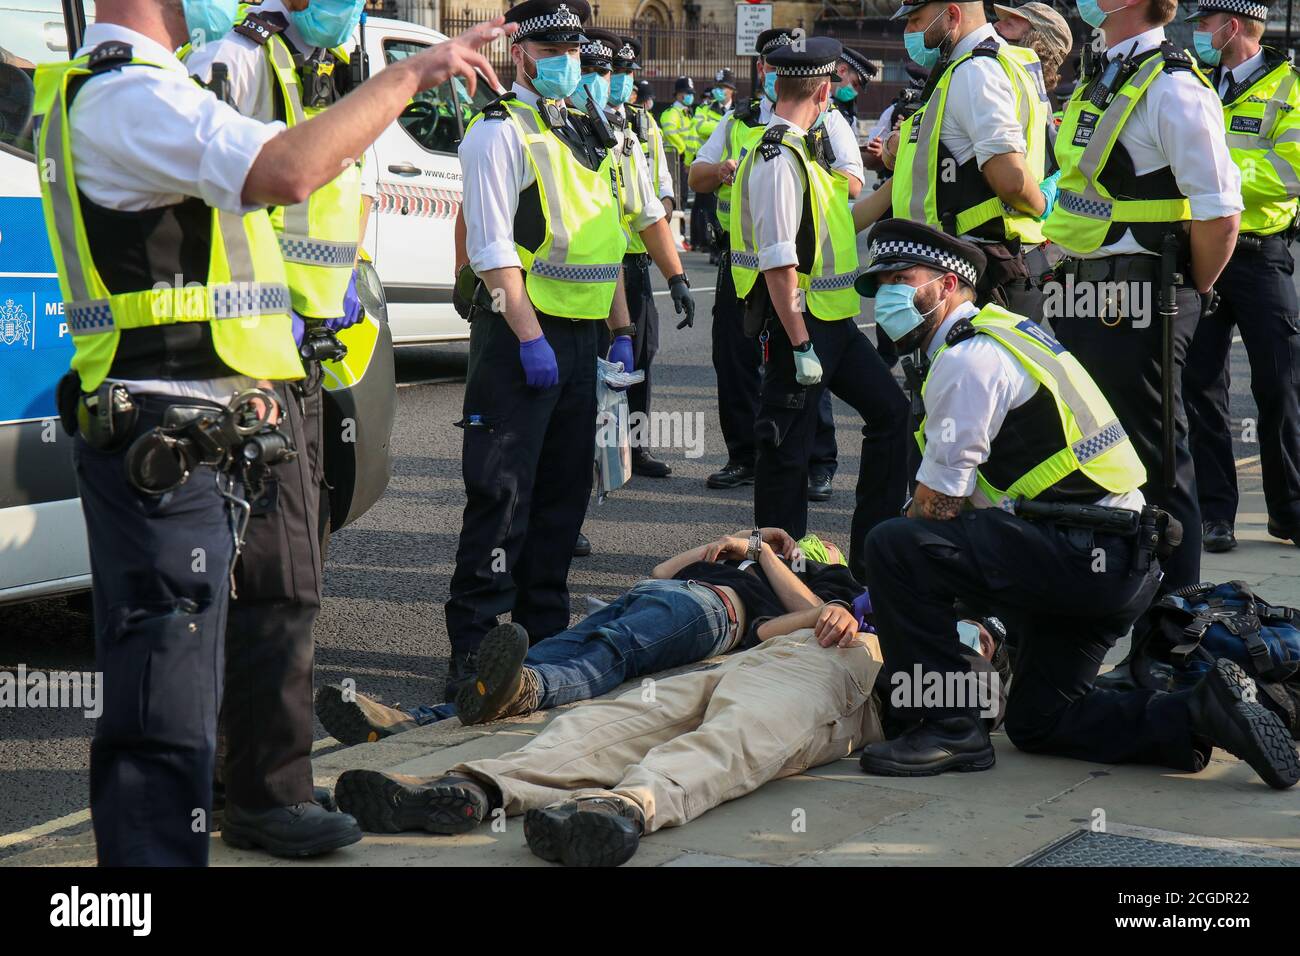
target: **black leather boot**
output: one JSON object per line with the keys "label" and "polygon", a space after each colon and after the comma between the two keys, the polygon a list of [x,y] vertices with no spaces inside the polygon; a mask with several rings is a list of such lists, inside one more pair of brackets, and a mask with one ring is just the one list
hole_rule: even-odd
{"label": "black leather boot", "polygon": [[434,834],[451,835],[466,833],[478,826],[492,809],[494,802],[484,786],[472,777],[448,774],[430,779],[370,770],[350,770],[341,775],[336,786],[335,797],[340,809],[354,815],[365,831],[390,833],[422,829]]}
{"label": "black leather boot", "polygon": [[726,466],[717,472],[710,474],[706,480],[707,487],[714,489],[728,489],[753,484],[755,479],[755,470],[753,465],[733,462],[729,462]]}
{"label": "black leather boot", "polygon": [[1202,544],[1204,551],[1212,553],[1222,553],[1234,549],[1237,545],[1233,526],[1230,522],[1217,520],[1203,522]]}
{"label": "black leather boot", "polygon": [[964,772],[988,770],[995,765],[995,753],[983,721],[976,717],[960,717],[925,720],[902,736],[892,740],[869,744],[863,750],[860,760],[861,769],[866,773],[887,776],[931,776],[951,770]]}
{"label": "black leather boot", "polygon": [[1193,732],[1249,764],[1268,785],[1276,789],[1286,789],[1300,781],[1300,760],[1293,741],[1281,719],[1256,700],[1257,689],[1255,683],[1236,663],[1226,659],[1220,659],[1189,695],[1188,703]]}
{"label": "black leather boot", "polygon": [[672,474],[672,468],[666,463],[654,457],[647,450],[640,448],[633,448],[631,452],[631,461],[633,474],[647,477],[660,478],[665,478]]}
{"label": "black leather boot", "polygon": [[230,803],[226,805],[222,830],[222,840],[234,847],[243,849],[260,848],[275,856],[300,858],[316,856],[356,843],[362,839],[363,834],[355,819],[346,813],[332,812],[314,802],[263,810],[247,810]]}
{"label": "black leather boot", "polygon": [[562,802],[542,809],[531,809],[526,813],[524,827],[526,841],[534,854],[550,862],[560,862],[569,867],[609,867],[621,865],[635,854],[644,828],[644,818],[640,810],[629,801],[606,797],[587,797]]}

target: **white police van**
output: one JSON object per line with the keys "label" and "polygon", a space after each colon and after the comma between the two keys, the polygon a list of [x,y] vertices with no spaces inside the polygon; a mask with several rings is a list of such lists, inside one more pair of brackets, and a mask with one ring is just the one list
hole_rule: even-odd
{"label": "white police van", "polygon": [[[67,369],[73,351],[41,209],[38,175],[31,139],[32,74],[36,65],[70,56],[94,12],[91,0],[0,0],[0,291],[0,603],[81,591],[91,583],[84,527],[71,459],[71,441],[58,424],[54,386]],[[391,461],[387,440],[396,405],[392,346],[467,339],[468,327],[451,306],[454,224],[461,198],[461,175],[455,151],[469,116],[492,94],[482,83],[471,101],[462,88],[448,84],[418,96],[368,153],[366,162],[376,164],[379,185],[364,244],[377,269],[366,322],[343,334],[351,352],[345,361],[328,369],[327,425],[352,416],[361,426],[351,432],[369,438],[327,449],[333,528],[341,527],[364,512],[386,489]],[[380,69],[446,37],[420,25],[370,18],[362,29],[369,70]],[[327,427],[326,435],[342,435],[343,427]]]}

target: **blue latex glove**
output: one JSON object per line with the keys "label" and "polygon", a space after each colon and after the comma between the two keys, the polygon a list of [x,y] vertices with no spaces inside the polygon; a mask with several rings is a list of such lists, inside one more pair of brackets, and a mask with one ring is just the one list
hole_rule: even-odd
{"label": "blue latex glove", "polygon": [[1045,221],[1051,213],[1057,201],[1059,190],[1059,179],[1062,171],[1058,170],[1040,184],[1040,190],[1043,194],[1046,204],[1043,214],[1038,217],[1038,221]]}
{"label": "blue latex glove", "polygon": [[870,597],[869,592],[864,590],[852,603],[851,610],[858,624],[859,631],[867,628],[874,632],[874,629],[865,623],[866,616],[873,613],[873,609]]}
{"label": "blue latex glove", "polygon": [[295,311],[291,310],[292,334],[296,345],[300,347],[302,346],[306,330],[306,322],[304,318]]}
{"label": "blue latex glove", "polygon": [[343,315],[333,318],[329,318],[323,321],[323,327],[335,332],[348,328],[360,322],[363,317],[364,312],[356,292],[357,273],[354,268],[343,301]]}
{"label": "blue latex glove", "polygon": [[621,335],[615,337],[609,349],[607,359],[612,363],[622,363],[623,371],[630,372],[635,370],[634,363],[633,342],[631,336]]}
{"label": "blue latex glove", "polygon": [[796,382],[802,386],[811,386],[820,382],[822,375],[822,366],[811,344],[806,351],[793,351],[794,362],[796,370]]}
{"label": "blue latex glove", "polygon": [[520,342],[519,353],[528,386],[540,389],[552,387],[558,384],[559,374],[555,353],[543,334],[532,340]]}

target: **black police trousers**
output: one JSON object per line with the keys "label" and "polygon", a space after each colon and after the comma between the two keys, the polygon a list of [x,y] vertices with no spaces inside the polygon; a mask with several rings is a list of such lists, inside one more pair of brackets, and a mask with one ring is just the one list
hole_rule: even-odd
{"label": "black police trousers", "polygon": [[903,722],[974,714],[969,701],[946,697],[938,706],[917,706],[911,685],[928,674],[965,674],[971,669],[956,635],[956,600],[980,613],[1002,616],[1015,647],[1015,664],[1003,729],[1021,750],[1108,763],[1152,763],[1184,770],[1201,770],[1207,755],[1195,746],[1187,703],[1189,691],[1165,694],[1149,690],[1120,692],[1093,688],[1104,656],[1149,604],[1157,588],[1158,563],[1145,572],[1133,570],[1133,539],[1024,521],[999,509],[981,509],[944,521],[900,517],[877,526],[867,538],[865,583],[870,593],[885,664],[880,686]]}
{"label": "black police trousers", "polygon": [[541,327],[558,360],[559,383],[549,389],[532,389],[526,384],[516,338],[503,317],[476,309],[471,325],[469,364],[463,406],[462,468],[467,498],[445,616],[454,655],[475,650],[501,614],[509,612],[535,642],[569,627],[568,569],[591,491],[595,446],[597,321],[538,316]]}
{"label": "black police trousers", "polygon": [[140,416],[122,448],[111,453],[95,450],[80,437],[75,439],[74,457],[89,546],[97,669],[102,674],[102,713],[95,728],[90,757],[90,804],[100,866],[202,866],[207,864],[215,748],[224,669],[223,648],[234,537],[231,509],[218,490],[215,471],[201,466],[177,489],[158,496],[141,493],[128,483],[124,461],[131,440],[160,424],[166,407],[195,402],[162,396],[133,395]]}
{"label": "black police trousers", "polygon": [[[645,253],[632,253],[625,256],[623,262],[624,287],[630,322],[635,328],[633,344],[635,369],[645,372],[644,381],[627,389],[629,412],[649,415],[651,402],[651,370],[659,344],[659,316],[654,302],[649,270],[650,257]],[[611,340],[607,324],[600,321],[597,325],[598,355],[606,357]]]}
{"label": "black police trousers", "polygon": [[1204,520],[1235,521],[1239,500],[1229,405],[1230,370],[1229,357],[1234,329],[1239,331],[1250,361],[1252,393],[1258,410],[1256,432],[1268,517],[1290,532],[1300,533],[1300,310],[1293,281],[1294,260],[1282,236],[1265,237],[1259,250],[1239,247],[1215,285],[1221,299],[1218,311],[1200,322],[1190,347],[1183,377],[1200,508]]}
{"label": "black police trousers", "polygon": [[[1194,288],[1183,286],[1177,292],[1178,313],[1174,337],[1175,489],[1167,490],[1163,482],[1162,374],[1163,334],[1155,282],[1145,282],[1149,295],[1141,297],[1149,308],[1146,315],[1114,317],[1061,316],[1051,320],[1057,338],[1087,370],[1109,402],[1126,431],[1146,471],[1146,483],[1141,487],[1147,501],[1169,512],[1183,527],[1183,542],[1165,562],[1161,592],[1200,582],[1201,520],[1197,499],[1196,478],[1188,440],[1188,418],[1184,407],[1182,383],[1186,355],[1199,319],[1200,299]],[[1076,293],[1091,282],[1075,281]]]}
{"label": "black police trousers", "polygon": [[231,596],[226,634],[226,677],[221,719],[226,752],[220,774],[228,802],[245,809],[264,810],[312,800],[314,623],[321,605],[323,545],[327,527],[328,496],[324,494],[322,393],[318,387],[300,400],[297,385],[280,384],[275,390],[285,414],[279,428],[288,434],[298,452],[294,459],[271,466],[260,495],[250,500],[252,510],[235,574],[235,593]]}
{"label": "black police trousers", "polygon": [[791,343],[780,321],[774,317],[768,322],[768,358],[763,367],[759,416],[755,427],[758,448],[754,496],[756,525],[780,527],[797,539],[807,533],[807,486],[809,454],[818,420],[818,407],[827,389],[852,406],[863,419],[861,457],[850,536],[850,569],[856,576],[862,571],[864,538],[875,525],[898,514],[906,497],[909,403],[888,368],[852,318],[825,322],[805,313],[805,323],[823,372],[820,383],[807,387],[797,384]]}
{"label": "black police trousers", "polygon": [[[757,339],[744,336],[744,305],[737,297],[730,265],[730,253],[724,251],[719,265],[712,316],[712,360],[716,375],[720,426],[728,453],[728,462],[753,466],[757,455],[754,432],[759,406],[759,387],[762,352]],[[833,477],[837,469],[837,444],[830,391],[824,391],[818,409],[818,419],[809,461],[809,471]]]}

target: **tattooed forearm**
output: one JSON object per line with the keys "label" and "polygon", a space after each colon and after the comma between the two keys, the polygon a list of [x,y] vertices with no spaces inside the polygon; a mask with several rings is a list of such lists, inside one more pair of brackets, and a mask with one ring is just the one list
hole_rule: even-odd
{"label": "tattooed forearm", "polygon": [[951,520],[961,512],[965,504],[966,498],[949,496],[934,490],[922,484],[918,484],[914,497],[908,511],[908,516],[938,520]]}

